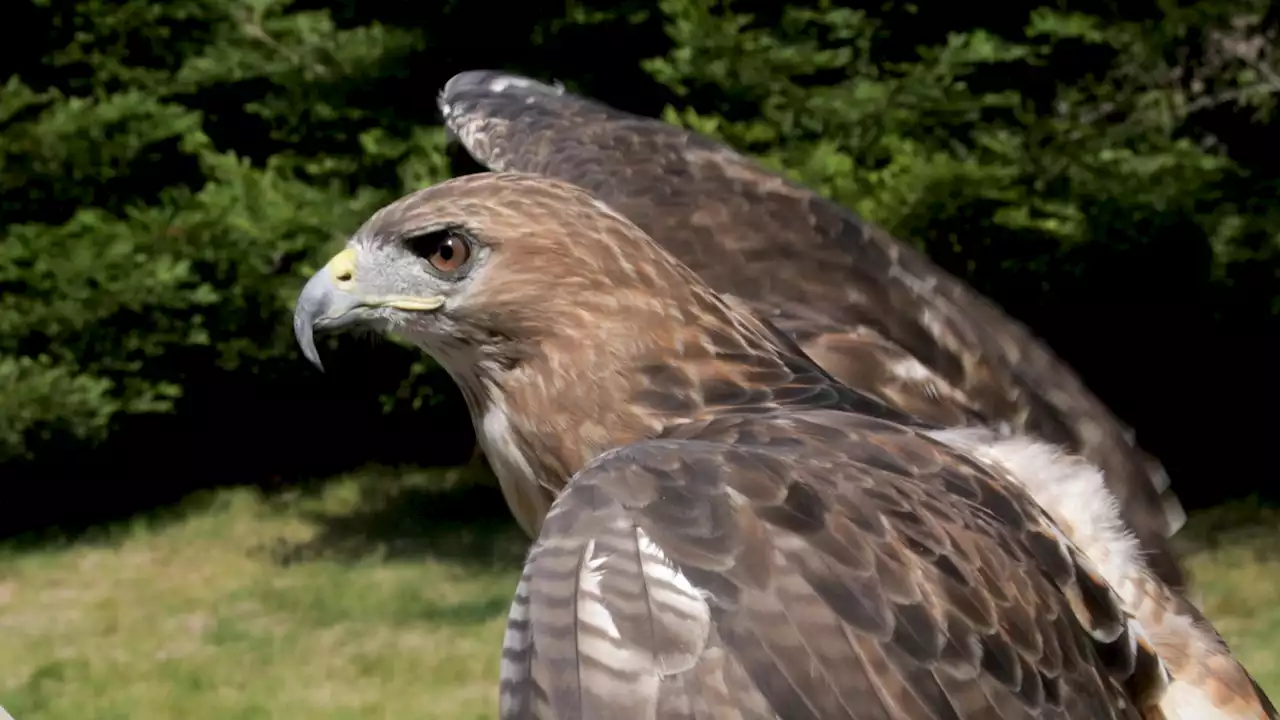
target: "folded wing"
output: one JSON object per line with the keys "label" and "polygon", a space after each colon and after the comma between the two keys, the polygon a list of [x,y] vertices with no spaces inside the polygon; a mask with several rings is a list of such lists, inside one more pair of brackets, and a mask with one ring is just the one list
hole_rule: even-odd
{"label": "folded wing", "polygon": [[1122,613],[1115,596],[1021,490],[958,453],[898,426],[851,414],[811,411],[775,415],[725,416],[680,427],[674,434],[606,453],[578,474],[556,501],[529,556],[510,618],[503,659],[502,714],[503,718],[757,718],[816,719],[1136,718],[1164,687],[1165,671]]}

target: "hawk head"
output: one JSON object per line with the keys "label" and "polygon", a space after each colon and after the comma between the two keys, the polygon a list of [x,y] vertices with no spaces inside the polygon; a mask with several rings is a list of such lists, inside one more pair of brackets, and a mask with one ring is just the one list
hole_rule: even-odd
{"label": "hawk head", "polygon": [[434,357],[464,385],[473,386],[491,373],[558,344],[584,352],[583,334],[607,335],[616,350],[631,349],[645,338],[644,327],[660,334],[658,318],[692,302],[691,273],[658,249],[638,228],[575,185],[536,176],[512,173],[484,173],[457,178],[408,195],[376,212],[351,238],[345,247],[307,282],[295,307],[294,332],[306,357],[322,368],[312,334],[361,325],[404,338]]}

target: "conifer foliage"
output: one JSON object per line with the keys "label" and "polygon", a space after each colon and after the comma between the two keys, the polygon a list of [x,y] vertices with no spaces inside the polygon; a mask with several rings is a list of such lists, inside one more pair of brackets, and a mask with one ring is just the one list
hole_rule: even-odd
{"label": "conifer foliage", "polygon": [[[38,462],[53,448],[84,448],[112,439],[133,417],[208,415],[291,422],[284,399],[340,395],[354,427],[383,413],[409,413],[459,425],[447,378],[409,352],[389,346],[355,379],[319,378],[295,354],[287,318],[299,284],[373,209],[406,191],[475,168],[448,147],[434,110],[434,93],[454,71],[495,66],[558,81],[610,103],[717,135],[913,241],[1051,339],[1119,411],[1146,429],[1164,410],[1131,375],[1178,343],[1169,332],[1195,333],[1231,353],[1268,360],[1254,339],[1274,332],[1280,309],[1280,144],[1274,143],[1280,76],[1276,18],[1265,0],[975,5],[925,1],[856,10],[837,3],[688,0],[524,4],[499,17],[476,3],[335,3],[318,0],[175,0],[171,2],[18,0],[0,35],[0,461]],[[1089,353],[1110,332],[1121,350]],[[1124,348],[1146,355],[1115,365]]]}

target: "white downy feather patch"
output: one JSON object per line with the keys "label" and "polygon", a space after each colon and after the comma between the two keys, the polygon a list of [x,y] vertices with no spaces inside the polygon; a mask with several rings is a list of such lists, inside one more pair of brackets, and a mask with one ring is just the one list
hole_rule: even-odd
{"label": "white downy feather patch", "polygon": [[[1120,597],[1131,618],[1129,624],[1134,637],[1143,636],[1153,648],[1190,642],[1200,647],[1201,652],[1229,654],[1189,617],[1163,612],[1159,627],[1147,627],[1136,617],[1148,599],[1141,594],[1142,583],[1158,582],[1144,563],[1137,540],[1122,522],[1116,498],[1107,490],[1101,471],[1081,457],[1064,453],[1053,445],[1025,436],[1002,437],[985,428],[959,428],[930,432],[932,437],[979,459],[1004,468],[1014,480],[1022,484],[1069,538],[1091,561]],[[1234,716],[1215,706],[1204,688],[1172,676],[1159,706],[1168,720],[1258,720],[1252,716]]]}
{"label": "white downy feather patch", "polygon": [[1114,496],[1107,490],[1100,470],[1082,458],[1064,453],[1052,445],[1024,436],[999,437],[985,428],[960,428],[931,432],[934,438],[985,461],[1002,467],[1029,492],[1059,525],[1072,542],[1093,562],[1106,580],[1128,603],[1131,599],[1125,592],[1129,579],[1147,572],[1137,541],[1123,523]]}

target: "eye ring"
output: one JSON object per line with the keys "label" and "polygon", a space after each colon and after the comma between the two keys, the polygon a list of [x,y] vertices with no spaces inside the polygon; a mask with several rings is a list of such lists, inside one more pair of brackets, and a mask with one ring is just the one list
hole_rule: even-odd
{"label": "eye ring", "polygon": [[409,238],[407,244],[413,253],[427,262],[436,272],[447,275],[458,272],[469,260],[472,254],[472,248],[468,239],[461,233],[449,229],[445,229]]}

